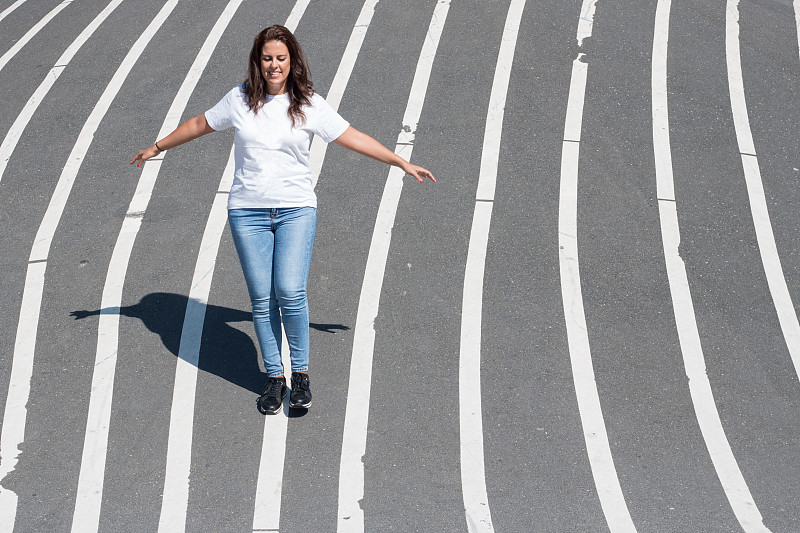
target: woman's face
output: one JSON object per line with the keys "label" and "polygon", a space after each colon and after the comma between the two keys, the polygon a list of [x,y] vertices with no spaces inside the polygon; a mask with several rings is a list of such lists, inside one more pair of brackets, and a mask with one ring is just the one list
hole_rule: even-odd
{"label": "woman's face", "polygon": [[271,40],[266,42],[262,48],[261,55],[261,73],[267,83],[267,90],[268,94],[277,95],[285,93],[287,80],[290,72],[290,56],[288,48],[283,42],[276,40]]}

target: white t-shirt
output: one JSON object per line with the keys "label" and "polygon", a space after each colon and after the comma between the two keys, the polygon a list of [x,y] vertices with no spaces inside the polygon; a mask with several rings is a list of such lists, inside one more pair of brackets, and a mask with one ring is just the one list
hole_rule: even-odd
{"label": "white t-shirt", "polygon": [[247,104],[240,85],[230,91],[211,109],[204,114],[210,127],[218,131],[233,127],[237,130],[234,138],[235,174],[228,201],[228,209],[247,208],[316,207],[317,200],[313,189],[309,161],[310,142],[313,134],[319,135],[326,143],[335,140],[349,127],[349,123],[330,107],[322,97],[315,93],[311,99],[311,106],[304,106],[305,121],[293,128],[287,112],[289,104],[289,94],[268,95],[267,100],[257,114],[253,114]]}

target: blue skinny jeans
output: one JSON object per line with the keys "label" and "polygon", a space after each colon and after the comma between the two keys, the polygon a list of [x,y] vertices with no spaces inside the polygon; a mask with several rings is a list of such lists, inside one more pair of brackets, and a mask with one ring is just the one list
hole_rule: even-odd
{"label": "blue skinny jeans", "polygon": [[251,300],[254,326],[265,367],[269,378],[285,375],[281,359],[281,319],[284,326],[290,351],[292,372],[304,372],[308,370],[309,358],[309,315],[306,289],[316,225],[316,209],[311,207],[290,208],[232,209],[228,212],[229,223]]}

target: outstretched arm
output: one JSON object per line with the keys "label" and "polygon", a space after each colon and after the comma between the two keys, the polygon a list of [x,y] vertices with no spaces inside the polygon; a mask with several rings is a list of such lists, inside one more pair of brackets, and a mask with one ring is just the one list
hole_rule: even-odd
{"label": "outstretched arm", "polygon": [[173,148],[207,134],[216,131],[211,128],[206,120],[205,115],[201,114],[184,122],[171,133],[151,146],[138,152],[133,158],[130,163],[137,163],[137,167],[143,162],[157,155],[163,151]]}
{"label": "outstretched arm", "polygon": [[378,161],[402,168],[405,172],[413,176],[421,183],[425,177],[435,182],[434,176],[429,171],[422,167],[410,163],[381,144],[373,138],[350,126],[343,134],[333,141],[337,144],[351,150],[374,159]]}

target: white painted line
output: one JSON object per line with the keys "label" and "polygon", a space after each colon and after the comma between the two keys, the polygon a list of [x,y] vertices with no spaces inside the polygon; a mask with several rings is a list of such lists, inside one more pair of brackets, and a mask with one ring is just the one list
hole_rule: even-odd
{"label": "white painted line", "polygon": [[[21,450],[20,448],[24,440],[25,424],[27,416],[27,404],[29,399],[38,321],[38,312],[41,305],[46,262],[30,263],[27,270],[25,289],[23,295],[17,332],[8,393],[0,439],[0,450],[2,457],[0,464],[0,482],[15,469]],[[17,504],[17,495],[9,489],[0,487],[0,532],[11,533],[14,528]],[[26,320],[27,317],[36,317],[37,320]]]}
{"label": "white painted line", "polygon": [[[168,439],[165,478],[159,522],[159,533],[177,533],[185,531],[190,479],[197,372],[205,315],[220,241],[227,219],[227,195],[216,193],[203,235],[190,288],[181,336],[177,361]],[[234,156],[232,147],[228,162],[222,176],[219,190],[229,190],[234,175]]]}
{"label": "white painted line", "polygon": [[742,528],[748,533],[769,531],[763,524],[762,519],[732,452],[718,413],[707,373],[685,265],[679,253],[680,236],[676,202],[673,195],[674,183],[670,146],[667,89],[667,60],[669,23],[671,0],[658,0],[656,11],[652,64],[652,94],[653,136],[656,176],[660,198],[658,202],[665,259],[679,339],[693,404],[701,431],[718,476],[731,506]]}
{"label": "white painted line", "polygon": [[485,473],[482,413],[481,372],[481,337],[484,272],[493,202],[482,201],[475,204],[466,265],[462,303],[462,316],[460,342],[459,377],[460,459],[462,494],[468,531],[474,533],[494,531],[486,486]]}
{"label": "white painted line", "polygon": [[784,337],[797,376],[800,377],[800,325],[784,275],[774,236],[749,121],[742,76],[739,37],[739,0],[728,0],[726,12],[726,54],[730,95],[735,129],[741,155],[750,205],[760,253],[768,284]]}
{"label": "white painted line", "polygon": [[1,12],[0,13],[0,21],[7,17],[7,16],[25,2],[27,0],[18,0]]}
{"label": "white painted line", "polygon": [[559,237],[559,258],[562,283],[562,295],[573,376],[587,451],[599,499],[610,530],[614,532],[624,532],[635,531],[621,488],[611,453],[595,380],[581,292],[577,240],[577,180],[579,143],[564,142],[562,150]]}
{"label": "white painted line", "polygon": [[[284,401],[282,416],[266,416],[264,422],[264,428],[255,499],[253,522],[253,532],[278,533],[279,527],[282,496],[283,477],[288,429],[288,404]],[[284,25],[291,31],[294,32],[311,0],[298,0]],[[291,368],[290,350],[285,332],[281,324],[282,332],[281,356],[284,368]]]}
{"label": "white painted line", "polygon": [[[36,262],[29,265],[17,334],[9,386],[9,390],[3,418],[2,433],[0,437],[0,482],[15,468],[24,436],[27,413],[26,405],[29,397],[39,313],[43,289],[45,262]],[[47,92],[80,47],[122,0],[113,0],[83,31],[64,53],[31,98],[15,121],[0,147],[0,178],[23,129]],[[16,513],[16,494],[0,487],[0,531],[13,530]]]}
{"label": "white painted line", "polygon": [[[90,532],[98,529],[108,433],[113,385],[113,378],[116,361],[116,352],[96,361],[87,418],[87,424],[72,527],[72,532]],[[94,133],[142,52],[177,4],[178,0],[168,0],[134,44],[118,68],[84,125],[63,170],[39,230],[31,252],[31,260],[47,259],[51,243],[80,167],[92,141]],[[119,308],[102,308],[100,319],[114,324],[112,338],[107,339],[98,333],[98,346],[117,342],[116,334],[118,330]],[[121,291],[122,280],[114,280],[113,283],[118,284]]]}
{"label": "white painted line", "polygon": [[[99,323],[96,361],[84,448],[84,453],[79,481],[78,496],[72,530],[96,530],[101,506],[107,442],[110,423],[114,379],[118,349],[119,321],[118,311],[121,304],[122,292],[132,249],[153,190],[163,158],[146,162],[113,251],[103,291]],[[176,127],[187,102],[219,39],[242,0],[232,0],[220,16],[194,61],[168,112],[159,138]],[[87,509],[91,517],[87,519],[82,513]],[[165,488],[165,492],[174,485],[167,484]],[[105,312],[116,309],[117,313]],[[161,20],[166,20],[167,12]]]}
{"label": "white painted line", "polygon": [[739,25],[738,0],[727,0],[726,11],[726,56],[732,113],[740,151],[742,153],[755,155],[756,153],[751,131],[744,92],[739,45]]}
{"label": "white painted line", "polygon": [[503,124],[507,93],[520,23],[526,0],[511,0],[502,36],[488,107],[481,160],[479,179],[476,195],[476,199],[493,201],[496,185]]}
{"label": "white painted line", "polygon": [[[393,166],[389,172],[374,229],[361,292],[355,326],[353,352],[351,361],[340,465],[337,529],[339,533],[364,532],[364,516],[361,502],[364,497],[364,464],[371,383],[373,350],[375,337],[374,322],[377,312],[381,287],[396,208],[402,188],[403,170]],[[407,159],[412,147],[408,145],[398,145],[395,152]]]}
{"label": "white painted line", "polygon": [[793,4],[798,38],[798,51],[800,55],[800,0],[794,0]]}
{"label": "white painted line", "polygon": [[62,10],[74,0],[64,0],[53,9],[36,24],[5,53],[0,58],[0,70],[24,47],[44,26]]}
{"label": "white painted line", "polygon": [[[356,320],[345,416],[339,479],[339,495],[337,519],[337,531],[342,532],[364,532],[364,512],[360,503],[364,498],[364,458],[366,446],[373,355],[375,334],[374,321],[377,316],[384,273],[387,260],[392,228],[402,188],[403,171],[395,166],[390,168],[376,220],[367,261]],[[408,160],[412,154],[414,137],[424,101],[432,66],[449,9],[450,0],[439,0],[436,5],[418,61],[403,121],[404,126],[398,137],[395,152]]]}
{"label": "white painted line", "polygon": [[[22,300],[18,329],[12,363],[11,379],[3,422],[0,452],[0,482],[15,468],[23,441],[27,414],[26,406],[29,396],[36,341],[49,245],[52,235],[47,228],[54,228],[58,223],[45,223],[49,217],[59,218],[74,177],[63,172],[42,224],[37,234],[31,254]],[[121,0],[111,2],[73,42],[61,57],[26,105],[18,117],[0,149],[0,176],[18,139],[33,113],[58,76],[79,49],[98,27],[119,4]],[[12,496],[9,490],[1,489],[0,494],[0,516],[4,518],[1,523],[12,529],[16,514],[16,496]],[[81,133],[90,139],[107,107],[103,108],[100,99]],[[68,161],[83,157],[76,144]],[[119,81],[114,94],[123,80]]]}
{"label": "white painted line", "polygon": [[659,199],[659,208],[666,263],[678,332],[693,403],[698,421],[711,458],[731,506],[745,532],[765,532],[769,531],[763,524],[761,516],[754,502],[726,438],[716,407],[707,374],[684,263],[679,254],[680,239],[676,203]]}
{"label": "white painted line", "polygon": [[168,0],[130,50],[107,86],[84,125],[64,167],[36,237],[30,258],[31,261],[47,259],[51,242],[80,167],[91,143],[93,135],[141,53],[176,5],[179,0]]}
{"label": "white painted line", "polygon": [[[563,304],[573,378],[588,456],[597,492],[608,526],[612,533],[636,531],[623,495],[611,452],[594,374],[582,295],[578,253],[577,224],[578,170],[581,132],[588,66],[583,60],[586,54],[580,53],[573,63],[562,150],[559,208],[559,259]],[[587,38],[591,37],[594,9],[594,0],[584,0],[577,35],[579,46]]]}
{"label": "white painted line", "polygon": [[87,40],[123,0],[112,0],[79,35],[64,52],[29,99],[23,109],[19,114],[4,138],[0,148],[0,180],[1,180],[8,162],[25,128],[40,104],[70,61]]}
{"label": "white painted line", "polygon": [[578,46],[582,47],[586,38],[591,37],[597,0],[584,0],[583,4],[582,4],[577,33]]}
{"label": "white painted line", "polygon": [[[284,405],[284,416],[276,417],[266,417],[264,431],[254,513],[253,532],[279,531],[282,494],[283,475],[286,445],[288,407]],[[340,103],[362,45],[367,30],[372,18],[377,0],[366,0],[352,32],[326,100],[334,109],[338,109]],[[326,144],[315,138],[311,148],[311,164],[314,187],[324,160]],[[289,349],[284,333],[282,345],[282,352],[284,368],[290,368]],[[290,20],[299,20],[299,16],[290,16]]]}
{"label": "white painted line", "polygon": [[[253,532],[271,531],[278,532],[280,523],[283,479],[288,428],[288,417],[289,405],[285,398],[282,414],[275,416],[265,415],[265,420],[254,511]],[[281,348],[282,362],[285,369],[291,368],[290,350],[285,332],[282,324],[282,344]],[[287,378],[287,395],[291,393],[290,386],[290,378]]]}
{"label": "white painted line", "polygon": [[467,526],[470,533],[490,533],[494,531],[486,486],[482,416],[481,371],[482,310],[485,263],[497,175],[506,100],[520,23],[526,0],[511,0],[501,40],[487,114],[475,206],[468,250],[463,290],[459,369],[460,459],[462,490]]}
{"label": "white painted line", "polygon": [[310,2],[310,0],[297,0],[284,25],[288,29],[292,32],[295,32],[304,13]]}
{"label": "white painted line", "polygon": [[[338,110],[342,98],[373,16],[378,0],[366,0],[353,29],[329,91],[325,98],[327,102],[334,110]],[[322,167],[328,145],[320,138],[315,136],[310,147],[310,162],[312,178],[312,186],[316,187]]]}
{"label": "white painted line", "polygon": [[585,89],[587,78],[587,64],[581,61],[585,56],[582,52],[573,62],[571,81],[566,113],[564,141],[567,142],[579,143],[581,139],[582,127],[582,116],[585,98]]}

